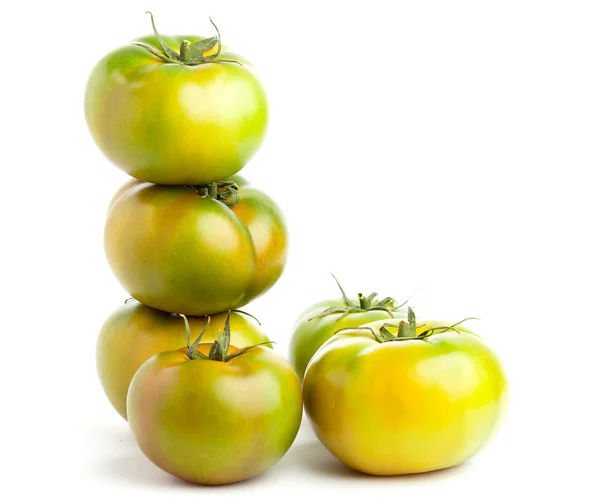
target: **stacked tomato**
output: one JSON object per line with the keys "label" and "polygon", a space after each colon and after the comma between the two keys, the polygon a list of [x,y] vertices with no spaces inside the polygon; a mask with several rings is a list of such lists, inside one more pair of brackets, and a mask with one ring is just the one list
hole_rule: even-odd
{"label": "stacked tomato", "polygon": [[193,36],[165,37],[158,33],[151,16],[154,33],[106,55],[93,70],[86,89],[85,112],[90,131],[100,149],[115,164],[134,178],[117,191],[109,206],[105,230],[105,252],[115,276],[133,297],[107,318],[97,344],[97,364],[101,383],[112,405],[127,420],[142,451],[154,464],[174,475],[200,484],[225,484],[256,476],[277,462],[292,445],[300,425],[303,403],[317,436],[335,457],[356,470],[381,475],[421,472],[453,466],[473,456],[495,432],[506,407],[506,381],[499,359],[466,324],[417,319],[413,310],[389,297],[378,300],[375,293],[350,299],[340,286],[341,297],[316,303],[300,316],[290,343],[290,364],[272,349],[271,343],[251,315],[239,309],[274,285],[284,268],[287,242],[283,218],[274,201],[237,174],[261,145],[267,125],[267,100],[250,62],[222,46],[219,32],[208,38]]}
{"label": "stacked tomato", "polygon": [[114,408],[127,419],[142,451],[158,466],[181,478],[204,484],[220,484],[246,479],[259,474],[278,461],[292,444],[300,425],[302,406],[300,382],[288,362],[271,348],[271,344],[256,322],[240,308],[269,289],[280,278],[286,259],[286,230],[281,212],[271,198],[237,174],[259,148],[267,127],[267,102],[264,89],[248,61],[222,47],[218,29],[215,37],[162,37],[151,20],[155,36],[144,37],[105,56],[92,71],[85,94],[85,116],[96,143],[109,160],[135,178],[120,188],[110,203],[105,228],[105,252],[116,277],[133,298],[111,314],[101,331],[97,347],[97,364],[101,383]]}

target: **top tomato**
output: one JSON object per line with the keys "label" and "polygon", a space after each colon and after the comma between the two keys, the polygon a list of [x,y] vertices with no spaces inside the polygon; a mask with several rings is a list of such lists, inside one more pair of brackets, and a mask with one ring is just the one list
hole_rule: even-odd
{"label": "top tomato", "polygon": [[267,123],[267,101],[264,89],[246,60],[226,50],[221,50],[220,36],[207,38],[196,36],[161,36],[155,31],[155,36],[143,37],[106,55],[94,68],[88,80],[85,96],[85,116],[93,138],[109,160],[133,177],[157,184],[180,185],[204,184],[222,180],[238,172],[258,149],[265,135]]}

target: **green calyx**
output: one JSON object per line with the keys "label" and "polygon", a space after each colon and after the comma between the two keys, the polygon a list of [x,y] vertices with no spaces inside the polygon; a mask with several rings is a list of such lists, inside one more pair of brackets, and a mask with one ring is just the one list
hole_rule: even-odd
{"label": "green calyx", "polygon": [[395,300],[391,297],[386,297],[380,301],[376,299],[378,294],[374,292],[365,297],[362,293],[358,294],[356,302],[349,298],[340,284],[336,277],[332,274],[342,295],[344,305],[334,306],[330,307],[308,321],[339,313],[339,316],[334,320],[337,322],[349,314],[354,313],[359,313],[371,311],[385,311],[392,319],[394,316],[394,312],[403,307],[408,301],[406,301],[401,304],[397,305]]}
{"label": "green calyx", "polygon": [[153,16],[151,12],[146,13],[150,14],[153,31],[160,49],[140,42],[131,42],[132,44],[143,48],[162,61],[166,63],[170,63],[191,66],[195,66],[207,63],[234,63],[242,66],[239,61],[223,59],[219,58],[222,48],[220,33],[214,22],[209,18],[210,21],[216,31],[216,36],[211,37],[192,43],[186,39],[181,42],[179,53],[169,46],[164,40],[157,30],[155,25]]}
{"label": "green calyx", "polygon": [[231,332],[230,329],[230,320],[231,310],[227,315],[223,331],[219,331],[217,339],[211,346],[208,356],[200,352],[197,348],[210,324],[210,317],[207,317],[207,321],[206,325],[194,342],[191,342],[191,333],[189,323],[185,315],[179,314],[184,320],[186,330],[187,356],[190,360],[210,360],[222,362],[227,362],[243,354],[254,347],[273,343],[273,341],[268,341],[245,347],[231,354],[228,354],[230,345]]}
{"label": "green calyx", "polygon": [[[420,327],[416,325],[416,317],[412,308],[408,307],[407,321],[402,320],[397,324],[385,323],[380,327],[378,331],[370,327],[353,327],[343,328],[337,331],[337,333],[349,330],[366,330],[370,331],[374,338],[381,343],[397,341],[424,340],[431,336],[449,331],[459,332],[456,327],[466,321],[478,318],[466,318],[449,326],[441,326],[431,327],[425,330],[419,331]],[[397,329],[396,334],[394,334],[387,328],[392,328]]]}
{"label": "green calyx", "polygon": [[193,189],[200,197],[207,198],[211,198],[223,203],[230,208],[235,207],[239,201],[239,188],[234,181],[223,181],[221,182],[215,182],[203,185],[190,185],[189,187]]}

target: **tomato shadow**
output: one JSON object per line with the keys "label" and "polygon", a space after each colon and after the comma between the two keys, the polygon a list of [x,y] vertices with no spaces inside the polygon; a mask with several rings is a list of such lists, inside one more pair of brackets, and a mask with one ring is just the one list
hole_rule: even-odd
{"label": "tomato shadow", "polygon": [[457,466],[424,473],[389,476],[378,476],[366,474],[352,469],[343,464],[336,458],[317,440],[311,440],[294,445],[290,451],[288,463],[294,465],[296,469],[308,472],[314,476],[342,479],[347,481],[358,480],[362,481],[373,480],[379,483],[405,481],[423,481],[431,479],[438,479],[451,478],[469,470],[469,462]]}
{"label": "tomato shadow", "polygon": [[[175,488],[179,490],[198,491],[217,490],[225,486],[203,486],[180,479],[165,472],[157,467],[143,455],[126,425],[121,427],[96,428],[93,432],[95,444],[99,444],[103,447],[98,450],[98,459],[88,467],[98,477],[115,484],[160,488]],[[226,486],[233,491],[246,491],[250,486],[264,484],[264,475]]]}
{"label": "tomato shadow", "polygon": [[156,467],[140,453],[138,454],[133,453],[129,455],[123,455],[105,460],[98,465],[96,470],[99,475],[114,482],[144,486],[175,487],[179,486],[184,487],[189,484],[166,473]]}
{"label": "tomato shadow", "polygon": [[126,424],[120,425],[96,427],[88,433],[94,446],[95,456],[88,469],[100,478],[119,484],[128,484],[161,487],[185,486],[185,484],[154,466],[150,461],[146,459],[137,446],[133,437]]}

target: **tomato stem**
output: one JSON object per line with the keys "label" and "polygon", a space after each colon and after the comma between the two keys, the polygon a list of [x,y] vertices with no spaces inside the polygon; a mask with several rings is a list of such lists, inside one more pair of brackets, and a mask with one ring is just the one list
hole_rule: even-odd
{"label": "tomato stem", "polygon": [[362,293],[359,293],[358,295],[359,305],[361,310],[367,310],[370,306],[370,302],[364,297]]}
{"label": "tomato stem", "polygon": [[239,187],[234,181],[226,180],[228,181],[216,182],[203,185],[190,185],[188,186],[198,194],[201,198],[212,198],[224,204],[230,208],[235,207],[239,201]]}
{"label": "tomato stem", "polygon": [[213,360],[224,362],[227,356],[229,350],[231,333],[230,332],[230,321],[231,311],[229,311],[227,315],[223,332],[219,331],[217,339],[213,344],[210,349],[209,354],[209,358]]}
{"label": "tomato stem", "polygon": [[179,56],[181,60],[181,61],[185,63],[188,59],[188,50],[191,44],[190,41],[184,39],[181,43],[180,48],[180,52]]}

